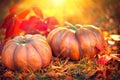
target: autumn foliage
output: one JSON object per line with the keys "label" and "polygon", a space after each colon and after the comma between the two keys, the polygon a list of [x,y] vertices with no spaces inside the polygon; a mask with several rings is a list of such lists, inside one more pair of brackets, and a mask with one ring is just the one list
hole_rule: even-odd
{"label": "autumn foliage", "polygon": [[[103,38],[106,38],[106,43],[111,37],[107,35],[109,34],[103,36],[103,34],[101,37],[102,32],[98,33],[97,34],[98,29],[89,30],[87,25],[85,30],[85,28],[80,28],[78,29],[76,34],[73,33],[75,33],[72,29],[60,28],[56,28],[56,27],[59,23],[57,19],[53,16],[49,16],[49,17],[44,16],[41,10],[37,7],[31,7],[31,8],[19,11],[20,9],[17,7],[19,6],[15,6],[11,8],[10,7],[8,15],[5,18],[1,26],[0,27],[1,28],[5,30],[5,34],[0,34],[1,43],[0,44],[0,54],[2,53],[2,49],[4,51],[6,55],[5,56],[3,54],[2,58],[0,55],[0,79],[5,80],[17,79],[18,80],[69,80],[115,80],[113,79],[119,80],[120,78],[120,54],[118,54],[117,50],[120,50],[119,45],[120,45],[120,41],[116,41],[114,40],[112,41],[118,44],[110,45],[111,44],[106,45],[104,42]],[[7,61],[7,59],[11,59],[10,56],[8,58],[9,51],[14,51],[16,50],[12,47],[19,46],[16,41],[8,44],[7,43],[7,47],[5,46],[4,50],[3,48],[4,44],[2,43],[9,39],[12,40],[15,38],[11,39],[9,38],[15,37],[19,35],[32,34],[37,34],[37,33],[47,37],[48,34],[51,35],[46,38],[50,40],[49,44],[54,46],[50,47],[55,49],[62,45],[61,52],[65,53],[61,55],[63,55],[63,56],[59,58],[59,54],[57,53],[57,57],[52,57],[48,55],[49,59],[44,57],[49,50],[46,50],[48,45],[44,44],[44,40],[42,40],[43,44],[42,43],[40,44],[38,40],[41,40],[39,39],[34,37],[34,42],[30,42],[26,43],[25,44],[23,40],[24,45],[27,45],[28,50],[27,50],[25,46],[24,50],[24,53],[26,53],[29,57],[33,52],[32,53],[34,47],[35,48],[34,53],[35,51],[36,55],[39,50],[45,54],[39,59],[45,59],[38,65],[41,65],[40,67],[35,69],[35,72],[31,70],[26,71],[21,67],[25,66],[23,62],[21,66],[19,62],[18,59],[20,60],[24,59],[23,58],[19,56],[23,54],[16,54],[17,58],[13,55],[15,59],[14,59],[15,64],[19,64],[20,66],[16,65],[18,67],[13,67],[11,68],[7,66],[9,63],[13,61],[14,60],[9,60]],[[79,47],[80,45],[85,53],[86,51],[85,58],[84,56],[81,58],[77,56],[77,61],[73,61],[74,59],[69,60],[67,64],[65,59],[66,55],[66,53],[70,59],[70,54],[67,54],[67,50],[68,52],[74,48],[73,44],[73,39],[79,39]],[[4,64],[2,61],[3,59],[3,55],[5,60],[5,62],[9,62],[8,64]],[[34,61],[30,59],[30,63],[34,66]],[[42,64],[46,62],[47,60],[45,67],[42,67]],[[23,51],[19,49],[18,53],[23,53]],[[32,11],[36,15],[30,15]],[[52,52],[59,52],[60,50],[55,50]],[[76,55],[71,53],[73,58]],[[24,70],[22,71],[17,70],[20,68]],[[94,52],[94,51],[97,52],[94,57]],[[91,44],[87,44],[86,41],[89,43],[93,43]],[[32,47],[29,44],[35,45]],[[89,59],[89,57],[93,57],[92,59]],[[33,55],[29,58],[34,57]],[[78,36],[80,35],[80,32],[82,36]],[[50,64],[48,66],[47,62]],[[96,38],[95,34],[96,35],[98,36]],[[6,37],[1,37],[1,36],[5,36]],[[33,70],[35,68],[33,67],[32,67]],[[65,44],[69,42],[67,45]],[[52,61],[50,63],[49,60]],[[68,48],[72,47],[71,48],[71,49]],[[25,51],[29,51],[27,52],[25,52]],[[15,61],[16,58],[17,61]],[[90,25],[89,28],[91,27]],[[52,32],[50,31],[53,30]],[[50,34],[48,33],[51,32]],[[87,37],[88,39],[85,38]],[[57,43],[60,42],[62,43]],[[71,46],[69,45],[72,44]],[[11,46],[10,48],[8,47]],[[30,47],[31,49],[28,48]]]}
{"label": "autumn foliage", "polygon": [[[42,13],[41,9],[37,8],[39,7],[34,7],[24,10],[23,10],[18,13],[19,9],[18,6],[13,6],[13,7],[9,9],[9,13],[8,14],[5,18],[1,26],[0,27],[5,29],[6,30],[5,35],[5,39],[6,39],[16,36],[21,34],[19,33],[23,33],[25,34],[29,33],[32,34],[39,33],[45,36],[49,33],[49,31],[55,28],[56,26],[57,24],[58,26],[58,21],[55,17],[51,16],[49,17],[45,17]],[[35,15],[32,15],[29,13],[34,12]],[[29,16],[28,20],[27,17],[27,16]]]}

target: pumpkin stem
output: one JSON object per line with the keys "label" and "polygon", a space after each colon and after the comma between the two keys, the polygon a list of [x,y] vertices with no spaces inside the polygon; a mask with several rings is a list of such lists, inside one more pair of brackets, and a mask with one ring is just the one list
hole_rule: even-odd
{"label": "pumpkin stem", "polygon": [[74,30],[78,30],[76,29],[78,28],[69,22],[65,21],[65,24],[69,26]]}
{"label": "pumpkin stem", "polygon": [[24,44],[28,42],[25,40],[22,41],[23,45]]}

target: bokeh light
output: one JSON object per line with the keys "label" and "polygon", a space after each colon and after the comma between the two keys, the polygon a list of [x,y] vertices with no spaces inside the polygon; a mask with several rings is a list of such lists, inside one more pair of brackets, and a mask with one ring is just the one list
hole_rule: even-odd
{"label": "bokeh light", "polygon": [[[120,15],[120,1],[118,0],[86,0],[30,0],[9,0],[11,1],[6,0],[1,3],[0,2],[0,7],[1,11],[0,14],[2,15],[1,18],[0,22],[2,22],[4,18],[4,17],[7,13],[8,9],[14,5],[16,5],[16,3],[19,7],[19,12],[24,10],[26,9],[30,9],[32,7],[38,7],[42,10],[44,17],[53,16],[54,16],[59,20],[60,24],[60,26],[63,26],[66,20],[74,24],[78,24],[76,23],[83,24],[93,24],[99,26],[103,26],[101,27],[105,30],[109,30],[111,31],[115,27],[119,29]],[[113,27],[108,27],[111,25],[113,25]],[[31,15],[34,15],[34,13],[31,13]]]}
{"label": "bokeh light", "polygon": [[21,2],[19,5],[19,7],[24,9],[27,8],[31,7],[32,6],[36,6],[40,8],[43,12],[44,15],[47,16],[55,16],[60,22],[60,24],[63,24],[64,21],[67,20],[74,23],[82,23],[87,24],[93,21],[95,19],[92,17],[100,16],[98,15],[103,14],[100,6],[94,2],[92,1],[94,0],[84,0],[86,1],[82,0],[33,0],[35,1],[24,0],[22,4]]}

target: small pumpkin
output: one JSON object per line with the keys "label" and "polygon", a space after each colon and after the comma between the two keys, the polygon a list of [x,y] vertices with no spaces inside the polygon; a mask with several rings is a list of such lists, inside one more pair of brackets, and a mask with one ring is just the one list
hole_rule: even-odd
{"label": "small pumpkin", "polygon": [[20,70],[22,71],[27,70],[31,70],[35,71],[41,69],[39,68],[44,67],[48,65],[49,65],[50,62],[52,57],[52,52],[50,47],[46,40],[46,38],[38,34],[32,35],[28,34],[24,36],[16,36],[16,37],[12,39],[7,42],[6,43],[3,49],[2,53],[1,57],[2,55],[2,60],[3,64],[5,64],[9,69],[16,70]]}
{"label": "small pumpkin", "polygon": [[[81,27],[76,30],[60,27],[57,28],[50,32],[47,37],[47,40],[51,47],[53,52],[53,55],[65,58],[70,58],[72,60],[79,60],[80,58],[87,57],[91,58],[97,55],[98,51],[103,50],[104,50],[104,41],[105,43],[104,37],[101,30],[99,28],[92,25],[85,25]],[[76,29],[75,27],[74,29]]]}

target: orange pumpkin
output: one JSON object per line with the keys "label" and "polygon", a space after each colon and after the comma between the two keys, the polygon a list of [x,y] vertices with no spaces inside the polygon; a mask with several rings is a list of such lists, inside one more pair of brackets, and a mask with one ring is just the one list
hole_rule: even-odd
{"label": "orange pumpkin", "polygon": [[17,36],[14,38],[8,41],[5,45],[2,52],[2,60],[3,64],[5,64],[9,69],[16,70],[20,70],[22,71],[27,70],[31,70],[35,71],[41,69],[39,68],[44,67],[48,65],[49,65],[50,61],[51,61],[52,55],[51,49],[49,45],[46,40],[46,38],[38,34],[34,35],[30,35],[28,34],[24,36]]}
{"label": "orange pumpkin", "polygon": [[86,25],[82,27],[77,29],[76,31],[71,29],[60,27],[57,28],[50,32],[48,36],[47,35],[47,40],[51,47],[54,55],[57,56],[65,58],[70,58],[72,60],[79,60],[80,58],[87,57],[91,58],[97,55],[98,51],[103,50],[104,50],[104,41],[105,43],[104,37],[100,29],[94,26],[90,25]]}

